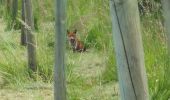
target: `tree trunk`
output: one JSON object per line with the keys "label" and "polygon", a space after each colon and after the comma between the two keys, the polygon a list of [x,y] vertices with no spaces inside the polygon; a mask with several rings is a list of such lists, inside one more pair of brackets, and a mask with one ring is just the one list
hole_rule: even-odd
{"label": "tree trunk", "polygon": [[25,15],[26,22],[29,27],[28,29],[27,27],[27,42],[28,56],[28,64],[29,68],[33,70],[34,71],[36,71],[37,67],[36,69],[36,47],[35,38],[33,33],[34,29],[34,25],[33,16],[32,7],[31,0],[25,0],[25,6],[26,14],[25,12],[26,17]]}
{"label": "tree trunk", "polygon": [[110,0],[111,12],[113,26],[112,27],[114,35],[114,39],[116,55],[118,70],[119,81],[120,91],[121,100],[149,100],[148,93],[147,79],[146,74],[144,60],[144,55],[142,43],[141,33],[139,15],[137,0]]}
{"label": "tree trunk", "polygon": [[[21,45],[26,46],[26,28],[24,27],[27,27],[23,24],[21,24]],[[22,20],[25,24],[25,0],[22,0],[22,9],[21,14]]]}

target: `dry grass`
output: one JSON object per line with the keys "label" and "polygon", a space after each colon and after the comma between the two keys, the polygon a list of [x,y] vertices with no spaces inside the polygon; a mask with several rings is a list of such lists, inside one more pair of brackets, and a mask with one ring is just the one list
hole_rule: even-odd
{"label": "dry grass", "polygon": [[[102,74],[104,71],[106,67],[107,58],[108,58],[106,53],[96,50],[93,48],[88,48],[88,51],[84,53],[74,53],[69,48],[66,52],[66,61],[67,83],[68,99],[71,100],[117,100],[118,98],[118,87],[117,83],[112,82],[103,84],[102,81]],[[11,81],[15,78],[19,78],[14,80],[19,83],[13,83],[16,85],[11,86],[12,84],[9,86],[3,87],[0,91],[0,96],[1,100],[52,100],[53,98],[53,87],[51,83],[42,83],[41,76],[37,76],[41,79],[37,80],[37,82],[31,81],[27,83],[22,83],[22,77],[28,77],[26,76],[21,76],[20,72],[18,72],[18,76],[14,77],[13,76]],[[3,38],[1,43],[6,43],[10,42],[14,44],[17,48],[10,47],[12,46],[7,46],[7,48],[9,48],[11,54],[12,51],[13,56],[10,57],[7,52],[6,56],[8,56],[12,59],[8,60],[4,60],[6,59],[4,53],[6,49],[2,50],[0,53],[4,59],[1,60],[0,64],[2,63],[8,65],[11,71],[18,71],[15,69],[19,68],[23,69],[23,67],[27,67],[22,65],[21,66],[20,62],[26,62],[26,54],[25,49],[21,49],[19,43],[19,35],[20,37],[19,31],[8,31],[4,32],[5,24],[1,19],[0,22],[0,26],[2,26],[0,29],[0,34],[1,38]],[[38,50],[41,49],[41,45],[45,43],[44,39],[45,41],[47,35],[51,34],[51,38],[52,38],[53,32],[53,24],[49,23],[51,25],[41,24],[44,25],[45,29],[41,30],[41,38],[39,38],[38,43],[42,43],[38,45]],[[39,59],[44,59],[50,61],[48,60],[53,60],[54,55],[47,55],[51,58],[49,59],[43,58],[41,54]],[[3,86],[4,84],[3,77],[0,76],[0,85]],[[13,65],[15,65],[10,67],[10,66],[13,61]],[[20,61],[20,57],[25,58],[21,60]],[[47,48],[45,44],[43,47]],[[1,64],[1,67],[8,67],[6,66],[2,66]],[[42,52],[46,52],[48,51],[44,51]],[[46,55],[44,54],[44,56],[48,56]],[[47,67],[46,65],[43,66]],[[43,60],[38,60],[41,61]],[[22,71],[24,70],[19,70]]]}
{"label": "dry grass", "polygon": [[0,91],[0,96],[1,100],[53,100],[53,94],[51,90],[47,89],[24,89],[20,90],[10,89],[3,89],[1,90]]}

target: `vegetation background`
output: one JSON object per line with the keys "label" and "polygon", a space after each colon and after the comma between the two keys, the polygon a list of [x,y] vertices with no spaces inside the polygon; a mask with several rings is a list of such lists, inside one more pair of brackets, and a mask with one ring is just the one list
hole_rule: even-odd
{"label": "vegetation background", "polygon": [[[78,37],[84,42],[88,49],[88,51],[84,53],[73,53],[68,44],[66,46],[66,53],[65,57],[66,61],[66,66],[67,88],[68,100],[119,100],[119,92],[116,65],[116,61],[114,51],[113,38],[111,28],[111,24],[109,0],[67,0],[67,28],[71,30],[78,29]],[[36,31],[35,32],[37,47],[38,70],[35,72],[30,72],[27,66],[27,55],[26,48],[20,45],[20,40],[21,34],[20,30],[21,24],[19,20],[21,19],[21,0],[18,0],[18,10],[16,21],[12,25],[12,6],[10,6],[8,10],[6,2],[9,1],[9,5],[13,4],[8,0],[0,0],[0,71],[0,98],[3,100],[46,100],[53,99],[53,77],[54,55],[54,22],[55,18],[54,13],[54,0],[32,0],[35,27]],[[170,100],[170,80],[169,75],[170,71],[169,64],[169,58],[167,52],[167,39],[164,30],[161,2],[158,0],[139,0],[139,8],[141,21],[141,25],[144,49],[145,57],[145,65],[147,73],[149,88],[150,100]]]}

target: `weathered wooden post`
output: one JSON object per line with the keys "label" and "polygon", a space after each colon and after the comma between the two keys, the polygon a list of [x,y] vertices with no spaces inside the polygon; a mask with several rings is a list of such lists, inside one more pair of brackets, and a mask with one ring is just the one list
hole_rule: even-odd
{"label": "weathered wooden post", "polygon": [[162,0],[161,3],[162,1],[163,9],[163,14],[165,21],[164,20],[165,24],[164,22],[166,29],[166,31],[165,29],[168,39],[168,52],[170,56],[170,0]]}
{"label": "weathered wooden post", "polygon": [[119,82],[120,88],[120,92],[121,100],[147,100],[149,99],[148,92],[147,79],[145,70],[144,57],[141,34],[140,26],[139,13],[137,4],[137,0],[110,0],[111,14],[113,26],[112,25],[114,35],[114,39],[116,55],[118,70]]}
{"label": "weathered wooden post", "polygon": [[[21,25],[21,45],[26,46],[26,28],[24,27],[26,27],[22,22]],[[22,4],[21,17],[23,22],[25,22],[25,0],[22,0]]]}
{"label": "weathered wooden post", "polygon": [[64,63],[65,47],[65,37],[66,31],[65,31],[66,15],[66,0],[54,0],[56,1],[55,6],[56,6],[55,15],[56,19],[55,20],[56,29],[55,42],[55,59],[54,76],[54,100],[66,100],[66,91],[65,74]]}
{"label": "weathered wooden post", "polygon": [[18,11],[18,0],[13,0],[12,3],[12,26],[16,20],[17,15]]}
{"label": "weathered wooden post", "polygon": [[36,71],[37,67],[35,66],[37,66],[36,61],[36,48],[35,37],[33,33],[34,31],[34,25],[33,16],[32,5],[31,0],[25,0],[25,12],[26,10],[25,16],[26,24],[29,26],[25,29],[27,29],[27,36],[26,34],[27,38],[27,42],[28,56],[28,65],[31,70]]}

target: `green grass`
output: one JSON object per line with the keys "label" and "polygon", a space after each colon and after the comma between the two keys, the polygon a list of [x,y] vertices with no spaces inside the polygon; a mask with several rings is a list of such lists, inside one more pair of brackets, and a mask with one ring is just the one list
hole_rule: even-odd
{"label": "green grass", "polygon": [[[2,34],[1,38],[1,44],[0,48],[3,49],[2,54],[7,51],[6,55],[1,58],[5,59],[0,61],[1,66],[0,69],[2,73],[4,83],[1,88],[5,88],[10,87],[17,89],[25,89],[26,84],[27,86],[28,84],[30,88],[35,86],[30,85],[32,84],[30,83],[44,82],[50,84],[53,82],[54,50],[53,41],[54,43],[54,36],[53,23],[42,23],[43,28],[37,33],[36,32],[37,46],[38,71],[35,73],[28,71],[27,64],[27,56],[26,48],[21,46],[20,45],[20,36],[19,31],[16,31],[12,30],[7,32],[1,31],[5,34]],[[90,98],[88,100],[92,100],[101,98],[105,99],[113,98],[117,98],[118,92],[117,94],[117,89],[118,87],[114,85],[118,83],[110,81],[113,79],[107,79],[103,78],[103,74],[106,73],[105,69],[108,64],[107,58],[108,59],[110,59],[106,56],[108,55],[107,51],[100,51],[94,47],[90,47],[92,48],[88,48],[88,51],[84,53],[73,53],[72,50],[68,49],[66,51],[66,70],[67,80],[68,98],[70,98],[70,100],[75,100],[75,98],[85,98],[83,99]],[[108,81],[104,83],[106,84],[102,84],[103,79],[104,81]],[[110,90],[114,89],[115,87],[116,88],[115,92]],[[84,95],[89,93],[92,95],[89,97],[89,95]],[[95,93],[100,90],[100,93]],[[88,60],[91,59],[90,61]]]}
{"label": "green grass", "polygon": [[[119,91],[118,84],[116,60],[114,50],[111,31],[111,24],[109,10],[109,1],[97,0],[79,0],[71,1],[73,0],[68,0],[67,15],[67,27],[72,30],[76,28],[78,29],[78,37],[84,42],[87,47],[87,52],[83,53],[73,53],[67,44],[65,57],[67,90],[68,98],[70,100],[118,100]],[[37,19],[38,26],[39,30],[34,34],[36,35],[37,51],[38,70],[34,73],[29,70],[27,66],[27,52],[25,47],[20,46],[20,31],[14,30],[4,31],[8,22],[7,18],[4,18],[4,20],[0,20],[0,66],[0,88],[2,88],[0,99],[2,96],[5,100],[5,97],[9,99],[13,98],[22,91],[22,93],[20,99],[24,96],[26,96],[23,100],[28,99],[27,94],[29,93],[33,95],[31,98],[37,100],[46,100],[46,97],[53,98],[52,92],[54,57],[54,8],[51,0],[44,0],[40,3],[34,8],[34,13]],[[152,100],[168,100],[170,97],[170,80],[169,76],[170,71],[169,64],[169,59],[167,51],[166,34],[165,36],[164,29],[160,23],[160,15],[154,15],[152,16],[142,16],[141,22],[143,41],[145,56],[145,65],[147,73],[149,90],[150,98]],[[16,89],[17,92],[12,93],[10,89]],[[36,0],[33,2],[35,6],[38,0]],[[41,10],[38,14],[39,8],[44,10]],[[10,95],[4,95],[9,92]],[[1,8],[0,12],[4,12]],[[5,15],[0,17],[6,17]]]}
{"label": "green grass", "polygon": [[170,99],[170,85],[168,73],[170,73],[169,62],[168,52],[167,50],[166,35],[164,32],[163,27],[160,23],[158,19],[155,19],[151,17],[147,17],[143,20],[142,21],[143,39],[144,43],[145,59],[145,64],[147,72],[149,88],[150,98],[153,100],[168,100],[169,97]]}

